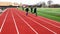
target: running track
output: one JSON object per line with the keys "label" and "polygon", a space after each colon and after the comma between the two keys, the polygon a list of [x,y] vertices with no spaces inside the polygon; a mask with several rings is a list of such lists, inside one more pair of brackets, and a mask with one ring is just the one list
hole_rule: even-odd
{"label": "running track", "polygon": [[26,14],[26,12],[19,10],[15,8],[9,8],[5,10],[4,13],[3,12],[0,16],[0,34],[60,34],[60,22],[56,22],[56,21],[45,18],[41,16],[37,16],[37,17],[33,14],[29,14],[28,16],[24,15]]}

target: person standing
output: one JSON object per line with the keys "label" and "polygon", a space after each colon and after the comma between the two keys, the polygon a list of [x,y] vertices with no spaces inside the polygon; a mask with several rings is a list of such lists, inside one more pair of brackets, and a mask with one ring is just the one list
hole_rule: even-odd
{"label": "person standing", "polygon": [[31,7],[31,14],[33,11],[33,7]]}
{"label": "person standing", "polygon": [[28,7],[24,10],[26,11],[26,15],[28,15],[29,8]]}
{"label": "person standing", "polygon": [[36,15],[37,17],[37,8],[35,6],[34,11],[34,12]]}

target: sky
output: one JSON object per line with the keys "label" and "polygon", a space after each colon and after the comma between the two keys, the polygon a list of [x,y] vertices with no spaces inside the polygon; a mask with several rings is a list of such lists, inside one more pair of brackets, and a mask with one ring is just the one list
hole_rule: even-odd
{"label": "sky", "polygon": [[[15,2],[21,4],[19,3],[31,5],[35,4],[39,2],[43,2],[47,3],[48,0],[0,0],[0,2],[10,2],[14,3]],[[53,4],[60,4],[60,0],[52,0],[53,2]]]}

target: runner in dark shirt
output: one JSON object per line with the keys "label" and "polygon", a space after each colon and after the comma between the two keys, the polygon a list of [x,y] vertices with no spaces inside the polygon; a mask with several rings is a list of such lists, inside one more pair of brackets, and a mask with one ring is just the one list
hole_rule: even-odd
{"label": "runner in dark shirt", "polygon": [[26,15],[28,15],[29,8],[28,7],[24,10],[26,11]]}
{"label": "runner in dark shirt", "polygon": [[35,6],[34,11],[34,12],[36,15],[37,17],[37,8]]}
{"label": "runner in dark shirt", "polygon": [[31,14],[33,10],[33,7],[29,8],[31,9]]}

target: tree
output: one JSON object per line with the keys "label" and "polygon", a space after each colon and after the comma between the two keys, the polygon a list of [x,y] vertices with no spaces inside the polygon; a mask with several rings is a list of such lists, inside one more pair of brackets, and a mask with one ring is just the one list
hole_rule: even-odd
{"label": "tree", "polygon": [[46,8],[44,7],[46,7],[46,3],[44,2],[42,2],[42,7]]}
{"label": "tree", "polygon": [[48,2],[49,9],[50,7],[50,6],[52,3],[52,1],[50,0]]}
{"label": "tree", "polygon": [[14,5],[10,5],[8,6],[12,6]]}

